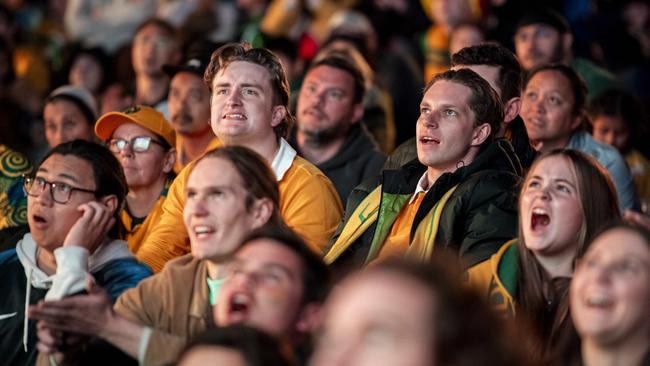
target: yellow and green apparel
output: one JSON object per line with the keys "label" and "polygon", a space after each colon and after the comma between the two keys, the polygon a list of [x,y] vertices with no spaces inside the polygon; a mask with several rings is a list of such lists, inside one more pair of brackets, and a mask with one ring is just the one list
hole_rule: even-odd
{"label": "yellow and green apparel", "polygon": [[413,196],[419,181],[427,169],[416,160],[407,163],[398,170],[387,170],[382,173],[381,184],[369,193],[354,189],[349,198],[344,220],[337,229],[324,256],[325,262],[333,267],[337,276],[350,269],[364,266],[378,259],[383,259],[382,251],[391,257],[400,252],[385,247],[396,235],[404,235],[404,230],[408,230],[408,240],[402,251],[404,255],[427,261],[440,249],[458,256],[462,268],[468,268],[486,260],[498,250],[502,244],[517,235],[517,190],[521,177],[521,166],[510,143],[502,139],[488,144],[472,163],[453,172],[443,174],[432,184],[419,205],[409,225],[394,230],[395,224],[399,227],[412,210],[407,206]]}
{"label": "yellow and green apparel", "polygon": [[515,316],[515,300],[517,293],[517,280],[519,265],[518,239],[513,239],[504,244],[499,251],[487,260],[472,267],[467,270],[467,280],[470,286],[478,291],[481,296],[485,299],[491,307],[499,313],[509,318]]}
{"label": "yellow and green apparel", "polygon": [[122,210],[120,216],[123,231],[120,236],[123,240],[127,241],[130,251],[135,254],[137,253],[153,225],[158,222],[162,213],[162,205],[167,195],[170,186],[174,179],[172,174],[167,180],[161,193],[158,199],[147,216],[142,218],[133,217],[126,206]]}
{"label": "yellow and green apparel", "polygon": [[27,223],[27,198],[23,190],[23,175],[32,173],[32,167],[25,155],[10,149],[7,146],[0,144],[0,229],[19,226]]}

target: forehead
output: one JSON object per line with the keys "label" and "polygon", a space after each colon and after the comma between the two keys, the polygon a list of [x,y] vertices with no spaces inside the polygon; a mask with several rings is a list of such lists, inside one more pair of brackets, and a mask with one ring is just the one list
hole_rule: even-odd
{"label": "forehead", "polygon": [[523,26],[517,29],[515,34],[516,36],[526,34],[531,34],[542,31],[548,32],[552,32],[554,34],[559,34],[558,30],[545,23],[534,23],[527,25]]}
{"label": "forehead", "polygon": [[236,253],[235,258],[241,263],[257,267],[261,267],[269,265],[276,265],[285,268],[288,272],[293,273],[296,277],[302,275],[303,269],[303,264],[301,259],[295,252],[284,245],[272,239],[260,238],[247,243]]}
{"label": "forehead", "polygon": [[233,164],[229,161],[220,157],[209,157],[203,159],[196,164],[188,178],[187,187],[190,188],[201,188],[217,186],[242,187],[243,189],[243,181]]}
{"label": "forehead", "polygon": [[457,106],[458,108],[468,107],[468,100],[472,93],[471,89],[464,85],[446,80],[441,80],[434,83],[426,92],[421,102],[436,105],[441,104]]}
{"label": "forehead", "polygon": [[206,88],[202,77],[192,72],[186,71],[180,71],[175,74],[171,81],[171,87],[196,86],[202,86]]}
{"label": "forehead", "polygon": [[501,90],[498,84],[499,80],[500,67],[496,66],[486,65],[457,65],[451,68],[453,70],[466,69],[470,69],[476,73],[488,82],[493,89],[501,96]]}
{"label": "forehead", "polygon": [[575,171],[567,158],[560,156],[549,156],[539,161],[530,172],[529,177],[538,176],[550,179],[562,179],[571,182],[575,185],[577,182]]}
{"label": "forehead", "polygon": [[139,38],[148,37],[155,37],[153,36],[162,37],[166,37],[166,38],[170,36],[165,29],[164,29],[160,26],[154,23],[152,23],[145,26],[138,31],[135,37]]}
{"label": "forehead", "polygon": [[42,176],[46,176],[50,179],[54,179],[65,175],[81,183],[94,182],[94,177],[91,164],[85,160],[73,155],[67,155],[53,154],[44,161],[39,167],[37,171],[37,175]]}
{"label": "forehead", "polygon": [[156,135],[151,131],[135,123],[128,122],[122,124],[115,129],[112,136],[114,138],[119,138],[139,136],[143,136],[156,137]]}
{"label": "forehead", "polygon": [[44,110],[44,114],[51,116],[56,115],[62,115],[77,114],[82,117],[82,112],[76,104],[70,101],[65,99],[58,98],[51,101],[46,104]]}
{"label": "forehead", "polygon": [[533,88],[537,88],[546,91],[555,91],[569,96],[573,96],[570,83],[564,75],[557,71],[553,70],[543,70],[533,75],[526,85],[526,89]]}
{"label": "forehead", "polygon": [[351,87],[354,81],[352,76],[346,71],[339,68],[334,67],[327,65],[319,65],[319,66],[312,68],[307,74],[305,78],[306,82],[322,83],[331,84],[335,84],[342,87],[345,86]]}
{"label": "forehead", "polygon": [[[346,309],[355,308],[359,313],[369,317],[380,315],[393,315],[401,317],[410,316],[416,317],[423,321],[432,315],[433,297],[432,290],[413,279],[403,275],[386,271],[379,271],[362,274],[349,278],[336,290],[330,305],[336,308]],[[403,312],[405,308],[409,309],[408,315]]]}
{"label": "forehead", "polygon": [[629,229],[623,228],[614,228],[598,236],[591,246],[589,252],[593,255],[597,254],[602,255],[606,255],[614,257],[632,256],[646,261],[647,264],[650,265],[650,245],[645,242],[644,238],[637,233]]}
{"label": "forehead", "polygon": [[611,128],[620,129],[627,128],[623,121],[623,119],[619,116],[599,115],[592,119],[594,125],[599,125],[602,127],[607,127]]}
{"label": "forehead", "polygon": [[233,61],[224,68],[220,69],[213,81],[213,86],[224,83],[233,84],[247,84],[258,85],[269,90],[271,89],[270,79],[270,75],[267,69],[260,65],[246,61]]}

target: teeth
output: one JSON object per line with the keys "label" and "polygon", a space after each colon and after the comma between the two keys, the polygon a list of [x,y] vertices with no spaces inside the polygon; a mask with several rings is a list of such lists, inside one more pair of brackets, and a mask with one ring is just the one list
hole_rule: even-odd
{"label": "teeth", "polygon": [[610,304],[610,302],[607,298],[607,297],[601,294],[597,294],[599,295],[593,295],[587,298],[587,303],[588,305],[597,306],[605,306]]}
{"label": "teeth", "polygon": [[194,232],[197,234],[203,234],[208,233],[213,231],[212,228],[211,228],[207,226],[198,226],[194,228]]}
{"label": "teeth", "polygon": [[244,305],[248,303],[248,299],[245,295],[239,294],[235,295],[234,295],[232,299],[233,304],[242,305]]}
{"label": "teeth", "polygon": [[541,215],[545,215],[547,214],[545,210],[541,208],[534,208],[532,212],[534,214]]}
{"label": "teeth", "polygon": [[244,115],[242,114],[226,114],[225,117],[228,118],[240,119],[244,119]]}

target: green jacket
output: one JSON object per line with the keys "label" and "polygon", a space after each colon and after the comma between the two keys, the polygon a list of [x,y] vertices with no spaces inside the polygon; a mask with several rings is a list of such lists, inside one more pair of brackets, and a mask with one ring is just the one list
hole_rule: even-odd
{"label": "green jacket", "polygon": [[478,290],[480,295],[484,298],[493,309],[507,317],[512,317],[515,313],[515,300],[517,293],[517,280],[519,265],[519,253],[517,245],[519,239],[513,239],[501,247],[490,259],[480,263],[468,270],[467,280],[470,286]]}
{"label": "green jacket", "polygon": [[[517,194],[522,172],[522,168],[510,143],[505,140],[498,140],[484,146],[474,162],[451,173],[442,174],[425,196],[415,216],[410,235],[410,243],[422,221],[449,190],[457,186],[442,209],[439,225],[435,239],[434,253],[440,250],[446,250],[458,255],[463,268],[468,268],[487,259],[498,250],[501,245],[517,235]],[[401,169],[384,171],[381,180],[381,195],[377,196],[379,200],[379,216],[376,222],[366,228],[361,236],[341,254],[334,257],[326,255],[326,261],[332,265],[336,271],[363,266],[367,259],[375,234],[385,238],[401,209],[414,192],[418,181],[427,168],[415,160],[404,165]],[[346,229],[355,210],[371,191],[362,188],[352,192],[348,200],[344,219],[337,229],[326,252],[330,251],[345,229],[346,233],[354,230]],[[355,225],[360,220],[351,220]]]}

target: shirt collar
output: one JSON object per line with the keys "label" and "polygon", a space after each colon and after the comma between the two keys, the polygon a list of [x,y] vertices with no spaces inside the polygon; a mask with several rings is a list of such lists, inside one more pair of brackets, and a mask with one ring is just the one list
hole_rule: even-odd
{"label": "shirt collar", "polygon": [[276,176],[277,181],[281,181],[285,174],[291,166],[297,154],[296,150],[293,149],[284,138],[280,138],[280,144],[279,149],[274,158],[271,164],[271,167],[274,172]]}
{"label": "shirt collar", "polygon": [[409,202],[409,204],[413,203],[417,196],[420,192],[425,192],[425,195],[428,191],[430,187],[426,170],[423,175],[419,180],[417,184],[416,189]]}

